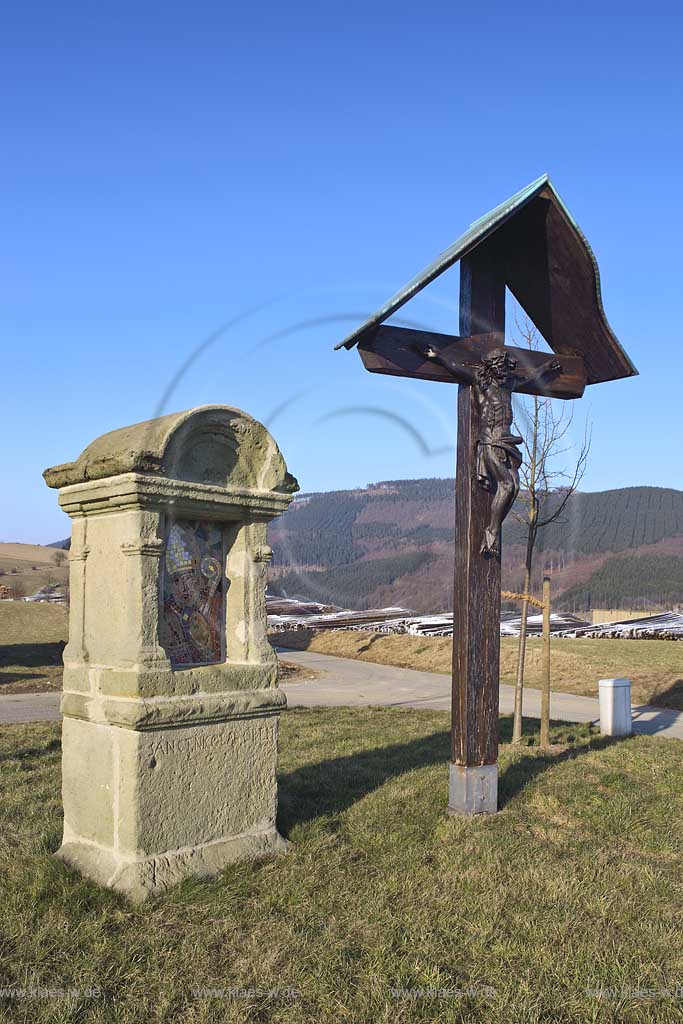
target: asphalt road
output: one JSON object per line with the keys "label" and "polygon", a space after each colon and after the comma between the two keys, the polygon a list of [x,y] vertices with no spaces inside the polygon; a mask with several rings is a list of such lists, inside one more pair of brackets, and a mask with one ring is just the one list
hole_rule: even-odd
{"label": "asphalt road", "polygon": [[[290,706],[352,706],[375,705],[400,706],[448,710],[450,706],[450,676],[399,668],[301,651],[279,650],[283,659],[315,670],[320,675],[308,682],[282,683]],[[59,720],[59,693],[0,696],[0,723]],[[633,707],[633,731],[683,739],[683,712],[648,706]],[[598,699],[559,693],[551,693],[551,718],[580,723],[599,720]],[[540,690],[525,689],[524,716],[538,718],[540,714]],[[500,709],[502,713],[513,713],[514,687],[500,685]]]}
{"label": "asphalt road", "polygon": [[[316,670],[321,675],[313,681],[283,684],[290,706],[339,706],[384,705],[449,710],[451,681],[448,675],[417,671],[312,653],[279,649],[278,653],[284,659]],[[683,712],[650,706],[633,706],[633,731],[683,739]],[[599,718],[599,699],[552,692],[551,697],[551,715],[553,719],[574,722],[597,722]],[[524,717],[540,718],[540,690],[524,688]],[[501,684],[500,689],[500,713],[512,713],[514,708],[514,687]],[[595,687],[597,695],[598,682],[596,678]]]}

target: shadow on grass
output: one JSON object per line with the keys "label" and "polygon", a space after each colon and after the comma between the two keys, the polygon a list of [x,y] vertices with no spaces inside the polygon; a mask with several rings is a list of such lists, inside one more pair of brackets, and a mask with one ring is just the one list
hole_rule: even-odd
{"label": "shadow on grass", "polygon": [[447,765],[450,755],[450,732],[445,730],[409,742],[374,748],[308,765],[280,777],[278,827],[286,834],[297,824],[326,815],[336,815],[388,781],[411,770],[437,764]]}
{"label": "shadow on grass", "polygon": [[683,709],[683,679],[679,679],[663,690],[659,690],[652,694],[649,703],[658,706],[675,710],[679,710]]}
{"label": "shadow on grass", "polygon": [[[559,746],[554,750],[541,748],[538,746],[520,747],[519,750],[530,750],[529,754],[516,759],[509,763],[499,778],[498,789],[498,804],[500,811],[543,772],[559,764],[570,761],[588,753],[605,749],[623,742],[631,740],[633,736],[614,737],[606,736],[591,737],[589,741],[576,746]],[[525,722],[525,740],[529,732],[540,732],[540,722]],[[567,723],[551,723],[551,726],[562,726],[566,729]],[[571,734],[566,740],[571,741]]]}
{"label": "shadow on grass", "polygon": [[45,673],[26,673],[14,671],[19,668],[44,668],[48,666],[61,666],[63,651],[66,645],[65,641],[50,642],[10,644],[0,646],[0,694],[3,687],[17,681],[26,682],[32,679],[41,679],[45,677]]}
{"label": "shadow on grass", "polygon": [[383,638],[383,634],[375,633],[377,634],[372,635],[368,641],[362,647],[358,648],[358,653],[363,653],[371,649],[374,643]]}
{"label": "shadow on grass", "polygon": [[16,672],[12,670],[6,670],[0,666],[0,695],[4,687],[14,682],[29,682],[32,680],[44,680],[46,677],[45,673],[38,673],[32,672],[28,673],[22,672]]}
{"label": "shadow on grass", "polygon": [[[336,815],[388,781],[412,770],[439,764],[444,767],[444,788],[447,788],[447,769],[450,759],[450,731],[445,730],[405,743],[379,747],[309,765],[281,776],[279,780],[279,801],[278,828],[286,835],[295,825],[326,815]],[[520,746],[520,752],[528,751],[528,755],[519,757],[506,767],[499,780],[499,806],[500,810],[544,771],[556,765],[593,751],[602,749],[632,737],[615,738],[598,736],[576,746],[566,746],[574,740],[572,723],[551,721],[551,729],[560,734],[562,745],[555,750],[544,751],[538,746],[539,722],[535,720],[524,720],[526,746]],[[512,716],[500,716],[499,733],[501,743],[510,743],[512,731]]]}
{"label": "shadow on grass", "polygon": [[40,747],[33,747],[17,750],[13,752],[0,754],[0,763],[26,760],[42,758],[50,755],[61,749],[61,739],[54,739],[49,741],[44,745]]}
{"label": "shadow on grass", "polygon": [[37,667],[47,665],[56,665],[62,663],[62,654],[66,644],[64,640],[54,642],[9,644],[0,646],[0,667],[7,666]]}
{"label": "shadow on grass", "polygon": [[276,650],[280,649],[284,651],[291,650],[307,650],[315,634],[315,630],[303,628],[298,630],[286,630],[279,632],[274,632],[269,634],[269,641]]}

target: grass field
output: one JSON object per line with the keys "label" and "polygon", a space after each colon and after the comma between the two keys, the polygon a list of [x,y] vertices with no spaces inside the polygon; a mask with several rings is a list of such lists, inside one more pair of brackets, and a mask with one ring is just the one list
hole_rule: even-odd
{"label": "grass field", "polygon": [[[51,856],[61,840],[59,730],[56,725],[10,726],[0,731],[0,988],[60,990],[42,998],[7,994],[0,1000],[0,1021],[61,1022],[227,1024],[404,1024],[423,1021],[534,1024],[542,1022],[671,1022],[683,1020],[683,1000],[673,991],[683,978],[683,764],[679,741],[642,737],[611,743],[591,734],[588,726],[554,728],[554,750],[501,747],[501,812],[492,818],[447,818],[448,713],[389,709],[298,709],[284,715],[281,747],[280,828],[296,845],[285,857],[229,867],[215,882],[190,882],[137,908],[79,878]],[[500,719],[503,740],[510,736],[510,719]]]}
{"label": "grass field", "polygon": [[[632,698],[635,703],[649,703],[683,710],[683,643],[674,641],[567,639],[556,638],[551,641],[551,684],[552,690],[596,697],[599,678],[626,677],[632,679]],[[451,673],[451,637],[417,637],[406,635],[390,635],[345,631],[320,631],[301,630],[271,635],[271,641],[292,649],[307,649],[321,653],[434,672]],[[541,638],[529,638],[525,674],[526,685],[537,688],[541,686],[542,646]],[[503,637],[501,641],[501,682],[515,684],[517,639]]]}
{"label": "grass field", "polygon": [[64,606],[44,603],[27,603],[22,601],[0,602],[0,694],[36,692],[60,689],[62,684],[62,652],[68,637],[68,614]]}
{"label": "grass field", "polygon": [[[65,584],[68,580],[68,564],[66,551],[39,545],[12,543],[0,543],[0,571],[5,572],[0,578],[0,583],[18,592],[20,596],[28,596],[36,592],[47,584]],[[62,564],[56,565],[54,559],[63,559]]]}

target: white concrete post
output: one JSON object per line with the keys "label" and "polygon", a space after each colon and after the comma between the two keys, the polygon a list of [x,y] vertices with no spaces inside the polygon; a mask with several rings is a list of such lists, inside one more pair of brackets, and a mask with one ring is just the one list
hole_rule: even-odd
{"label": "white concrete post", "polygon": [[599,680],[600,729],[603,735],[612,736],[627,736],[632,734],[631,693],[631,680],[624,678]]}

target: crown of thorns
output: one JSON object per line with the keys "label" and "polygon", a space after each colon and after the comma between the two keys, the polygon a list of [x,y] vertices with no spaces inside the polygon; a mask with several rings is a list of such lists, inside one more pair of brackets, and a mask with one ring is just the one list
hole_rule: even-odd
{"label": "crown of thorns", "polygon": [[516,361],[512,355],[503,349],[499,349],[493,351],[482,357],[482,361],[485,366],[495,367],[510,366],[516,366]]}

